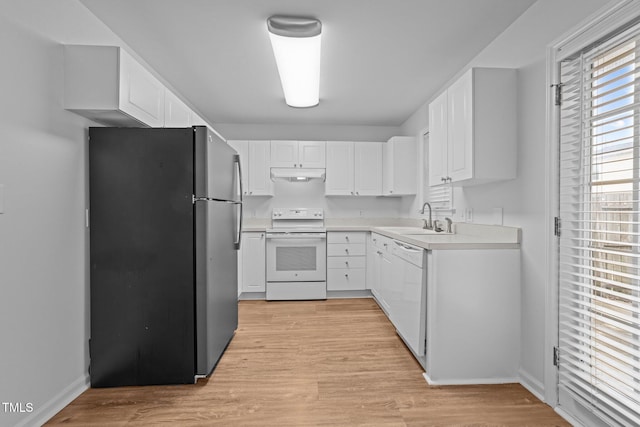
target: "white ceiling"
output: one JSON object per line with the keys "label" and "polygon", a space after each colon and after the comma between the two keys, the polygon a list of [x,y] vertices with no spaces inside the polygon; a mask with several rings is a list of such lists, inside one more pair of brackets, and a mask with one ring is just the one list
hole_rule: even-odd
{"label": "white ceiling", "polygon": [[[535,0],[80,0],[83,4],[108,26],[195,108],[212,123],[364,125],[399,126],[419,107],[432,96],[457,72],[529,7]],[[266,28],[266,19],[273,14],[309,16],[321,19],[323,26],[320,105],[309,109],[293,109],[285,104]]]}

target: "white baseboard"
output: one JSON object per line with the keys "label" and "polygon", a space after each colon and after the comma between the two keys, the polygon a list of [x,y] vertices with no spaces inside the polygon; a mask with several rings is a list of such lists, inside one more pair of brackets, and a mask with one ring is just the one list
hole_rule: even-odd
{"label": "white baseboard", "polygon": [[537,398],[542,402],[547,403],[545,401],[544,384],[536,379],[526,371],[521,368],[518,373],[520,378],[520,384],[533,394]]}
{"label": "white baseboard", "polygon": [[90,381],[88,375],[84,375],[69,385],[38,408],[34,406],[34,412],[17,424],[16,427],[30,426],[35,425],[42,425],[54,416],[82,393],[89,388]]}
{"label": "white baseboard", "polygon": [[500,384],[519,383],[519,379],[514,377],[498,378],[474,378],[452,379],[439,380],[435,381],[430,378],[426,372],[423,375],[423,376],[429,385],[466,385],[489,384]]}

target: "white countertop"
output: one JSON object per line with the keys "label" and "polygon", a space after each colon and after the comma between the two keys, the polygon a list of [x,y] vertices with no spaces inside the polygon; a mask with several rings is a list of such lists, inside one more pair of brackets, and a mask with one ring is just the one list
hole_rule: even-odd
{"label": "white countertop", "polygon": [[[421,227],[422,221],[418,219],[400,218],[326,218],[325,223],[327,231],[371,231],[429,250],[497,249],[520,249],[521,233],[520,228],[490,225],[463,223],[453,223],[454,234],[439,234],[417,235],[402,234],[384,229],[384,227]],[[271,220],[267,218],[247,218],[243,223],[243,232],[262,232],[271,227]]]}

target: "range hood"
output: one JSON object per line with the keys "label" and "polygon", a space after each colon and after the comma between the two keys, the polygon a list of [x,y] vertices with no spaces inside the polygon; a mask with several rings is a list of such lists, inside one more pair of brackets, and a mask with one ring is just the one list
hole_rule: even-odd
{"label": "range hood", "polygon": [[271,180],[283,180],[293,182],[305,182],[317,179],[324,181],[325,179],[325,169],[317,168],[271,168]]}

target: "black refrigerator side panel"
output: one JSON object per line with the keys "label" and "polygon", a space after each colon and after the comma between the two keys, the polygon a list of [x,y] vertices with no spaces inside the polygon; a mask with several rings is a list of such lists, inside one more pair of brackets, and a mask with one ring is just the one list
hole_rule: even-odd
{"label": "black refrigerator side panel", "polygon": [[92,387],[162,384],[193,383],[195,368],[194,248],[193,233],[194,224],[192,199],[193,187],[193,129],[157,129],[91,128],[89,146],[90,212],[90,284],[91,354],[90,376]]}

